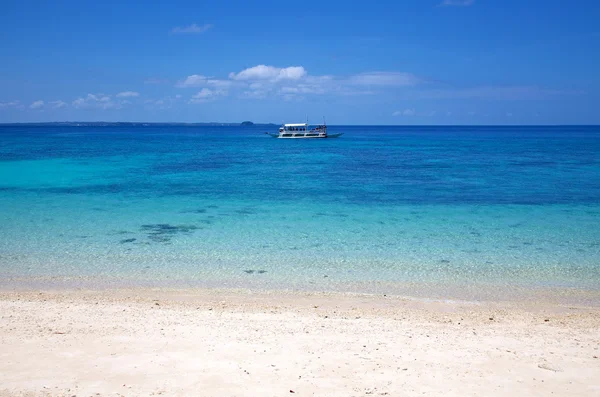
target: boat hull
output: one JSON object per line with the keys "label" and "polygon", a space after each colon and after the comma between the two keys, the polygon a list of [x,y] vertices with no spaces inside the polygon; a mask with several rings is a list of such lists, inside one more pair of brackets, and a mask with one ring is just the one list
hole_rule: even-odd
{"label": "boat hull", "polygon": [[282,139],[319,139],[336,138],[344,134],[343,133],[333,134],[283,134],[265,133],[272,137]]}

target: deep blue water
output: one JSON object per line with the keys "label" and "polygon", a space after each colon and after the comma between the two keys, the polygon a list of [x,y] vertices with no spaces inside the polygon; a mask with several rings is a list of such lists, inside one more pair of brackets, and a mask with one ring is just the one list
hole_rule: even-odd
{"label": "deep blue water", "polygon": [[338,289],[346,286],[403,283],[449,283],[479,285],[554,286],[600,290],[600,127],[388,127],[330,126],[329,133],[345,132],[338,140],[285,140],[268,137],[262,127],[60,127],[0,126],[0,273],[6,280],[41,277],[89,278],[177,284]]}

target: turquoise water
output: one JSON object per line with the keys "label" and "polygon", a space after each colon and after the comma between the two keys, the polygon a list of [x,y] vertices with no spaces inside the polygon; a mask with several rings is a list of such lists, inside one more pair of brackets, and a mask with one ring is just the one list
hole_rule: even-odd
{"label": "turquoise water", "polygon": [[345,132],[341,138],[328,140],[280,140],[263,135],[266,127],[37,127],[0,127],[0,276],[7,287],[31,279],[64,279],[111,284],[362,290],[393,289],[394,285],[419,284],[491,287],[552,287],[600,290],[600,127],[330,127],[330,132]]}

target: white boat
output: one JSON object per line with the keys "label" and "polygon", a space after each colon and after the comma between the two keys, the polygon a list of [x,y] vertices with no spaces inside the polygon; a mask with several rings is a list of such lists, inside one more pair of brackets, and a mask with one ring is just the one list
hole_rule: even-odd
{"label": "white boat", "polygon": [[327,134],[327,127],[325,124],[312,127],[307,123],[299,123],[295,124],[283,124],[279,129],[279,133],[271,133],[267,132],[265,133],[273,137],[278,138],[336,138],[344,134],[341,133],[333,134]]}

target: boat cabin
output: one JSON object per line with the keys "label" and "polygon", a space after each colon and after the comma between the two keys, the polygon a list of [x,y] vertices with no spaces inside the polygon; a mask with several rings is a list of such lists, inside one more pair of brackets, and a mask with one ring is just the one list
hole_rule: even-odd
{"label": "boat cabin", "polygon": [[297,124],[285,124],[279,128],[279,137],[284,138],[308,138],[327,137],[325,125],[314,128],[310,128],[309,124],[305,123],[299,123]]}
{"label": "boat cabin", "polygon": [[280,132],[304,132],[308,130],[308,124],[304,123],[300,124],[284,124],[284,126],[280,128]]}

